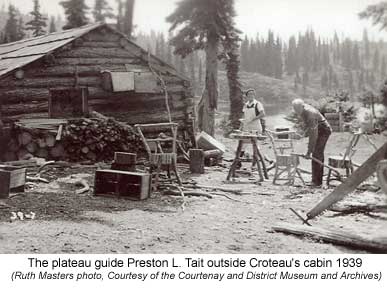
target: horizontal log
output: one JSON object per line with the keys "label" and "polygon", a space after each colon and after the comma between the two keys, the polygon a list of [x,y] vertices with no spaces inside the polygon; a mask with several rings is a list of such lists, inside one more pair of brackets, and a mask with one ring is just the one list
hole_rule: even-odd
{"label": "horizontal log", "polygon": [[117,64],[119,65],[132,64],[134,65],[143,63],[143,61],[139,59],[129,58],[110,58],[106,57],[86,58],[68,58],[61,56],[60,58],[56,58],[55,60],[55,64],[60,65],[110,65]]}
{"label": "horizontal log", "polygon": [[119,43],[120,42],[114,41],[84,41],[81,44],[82,47],[95,47],[112,48],[119,48],[121,47]]}
{"label": "horizontal log", "polygon": [[[8,89],[17,87],[30,88],[54,88],[70,86],[71,87],[75,86],[76,82],[75,77],[43,77],[41,78],[27,78],[20,80],[16,80],[9,82],[5,82],[4,80],[0,80],[0,88],[8,88]],[[78,77],[78,86],[86,86],[99,87],[101,83],[100,77]]]}
{"label": "horizontal log", "polygon": [[[38,101],[39,102],[44,101],[48,101],[49,97],[49,88],[19,88],[15,87],[8,89],[4,88],[0,89],[0,98],[3,104],[16,104],[30,102]],[[101,88],[97,87],[88,87],[89,95],[89,99],[96,99],[114,97],[114,93],[107,92]],[[65,89],[70,87],[58,86],[57,85],[56,89],[61,89],[61,88]]]}
{"label": "horizontal log", "polygon": [[83,47],[79,47],[74,49],[63,51],[58,51],[58,54],[55,55],[56,58],[63,58],[61,57],[70,58],[99,58],[103,57],[112,58],[137,58],[137,56],[128,50],[120,48],[106,48],[100,47],[102,48]]}
{"label": "horizontal log", "polygon": [[[120,121],[125,122],[130,125],[156,123],[167,122],[169,121],[168,117],[167,112],[164,113],[159,111],[155,113],[154,111],[141,111],[135,114],[132,112],[126,112],[128,113],[121,112],[107,111],[102,113],[109,117],[113,117]],[[171,113],[172,121],[179,123],[179,126],[183,125],[186,118],[186,114],[182,111],[174,111]]]}
{"label": "horizontal log", "polygon": [[72,65],[63,65],[51,66],[43,68],[37,69],[32,69],[26,72],[26,78],[32,77],[30,78],[47,77],[73,77],[77,74],[84,77],[87,76],[99,76],[103,70],[118,71],[126,71],[125,65],[119,64],[107,64],[103,66],[99,65],[80,66]]}
{"label": "horizontal log", "polygon": [[85,41],[100,41],[117,42],[123,37],[118,34],[112,33],[109,31],[105,31],[105,33],[102,33],[99,28],[96,30],[86,34],[81,38]]}
{"label": "horizontal log", "polygon": [[46,112],[39,112],[35,113],[31,112],[30,114],[23,114],[23,113],[15,115],[6,115],[8,116],[3,115],[3,122],[5,123],[11,121],[16,121],[20,119],[34,119],[49,118],[48,111]]}
{"label": "horizontal log", "polygon": [[36,102],[38,103],[19,104],[3,105],[2,108],[2,114],[5,116],[19,115],[26,114],[35,113],[39,113],[48,111],[48,102]]}
{"label": "horizontal log", "polygon": [[23,102],[43,101],[47,101],[49,96],[49,89],[45,88],[30,88],[26,89],[20,88],[21,89],[16,88],[9,90],[11,89],[2,88],[4,89],[0,89],[0,98],[2,99],[2,103],[5,104],[15,104]]}

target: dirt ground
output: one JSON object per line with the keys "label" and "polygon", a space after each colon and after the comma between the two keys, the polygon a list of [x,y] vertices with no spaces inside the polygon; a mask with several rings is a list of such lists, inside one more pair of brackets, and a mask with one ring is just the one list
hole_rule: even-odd
{"label": "dirt ground", "polygon": [[[209,167],[204,175],[188,175],[187,166],[178,166],[185,178],[190,177],[200,184],[243,189],[243,196],[224,193],[214,194],[212,199],[201,197],[187,197],[184,212],[182,208],[182,197],[164,195],[158,192],[152,194],[151,198],[145,201],[137,201],[100,197],[93,197],[91,193],[84,195],[75,194],[74,177],[84,178],[92,185],[94,172],[98,167],[89,166],[85,167],[46,169],[42,176],[50,180],[49,184],[41,183],[27,192],[3,201],[8,207],[0,209],[0,253],[349,253],[366,252],[352,250],[345,247],[322,243],[308,238],[301,238],[272,232],[272,226],[277,223],[287,222],[301,224],[288,208],[294,208],[305,213],[315,206],[331,189],[322,189],[312,190],[307,187],[274,186],[270,180],[256,186],[248,177],[240,177],[235,184],[224,184],[230,162],[224,162],[226,167]],[[342,215],[338,213],[328,212],[311,222],[315,226],[337,229],[343,229],[357,233],[380,237],[387,235],[386,226],[387,213],[358,213]],[[355,191],[339,204],[344,205],[356,203],[386,205],[387,197],[383,192]],[[328,144],[326,155],[336,154],[344,150],[350,135],[345,133],[333,134]],[[362,139],[354,161],[360,163],[372,153],[373,149]],[[17,220],[10,222],[11,211],[27,213],[31,211],[37,214],[34,220]],[[236,142],[229,139],[223,139],[229,150],[224,159],[232,159]],[[297,143],[296,151],[305,152],[306,138]],[[268,156],[273,157],[270,144],[261,144],[262,148]],[[387,139],[383,136],[372,136],[378,147]],[[303,168],[310,170],[308,162],[303,162]]]}

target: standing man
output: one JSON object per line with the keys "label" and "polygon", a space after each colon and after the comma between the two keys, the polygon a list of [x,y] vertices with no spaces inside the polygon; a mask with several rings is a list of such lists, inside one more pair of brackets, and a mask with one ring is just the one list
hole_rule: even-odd
{"label": "standing man", "polygon": [[243,130],[256,133],[261,134],[265,131],[265,121],[264,123],[265,112],[262,103],[256,100],[256,93],[254,89],[249,89],[246,93],[247,101],[243,107],[244,119],[243,126]]}
{"label": "standing man", "polygon": [[[324,153],[325,147],[332,130],[328,122],[322,114],[315,108],[309,105],[304,103],[303,99],[297,99],[292,102],[293,108],[297,115],[301,118],[305,125],[305,130],[309,138],[308,149],[306,154],[306,158],[311,159],[310,155],[324,163]],[[318,187],[322,185],[323,177],[323,173],[324,167],[320,164],[312,160],[312,186]]]}

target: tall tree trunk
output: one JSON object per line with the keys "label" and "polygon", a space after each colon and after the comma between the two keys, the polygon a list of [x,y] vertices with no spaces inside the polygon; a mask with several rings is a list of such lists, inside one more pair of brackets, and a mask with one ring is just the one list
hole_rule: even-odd
{"label": "tall tree trunk", "polygon": [[241,87],[242,86],[239,79],[240,61],[238,51],[236,46],[234,50],[228,53],[228,58],[226,64],[228,82],[229,88],[230,110],[229,120],[233,129],[239,129],[240,125],[240,120],[243,116],[243,97]]}
{"label": "tall tree trunk", "polygon": [[198,120],[200,129],[213,137],[215,133],[215,112],[217,108],[218,92],[218,59],[219,39],[216,33],[209,33],[208,38],[207,45],[205,50],[206,54],[206,71],[205,88],[203,93],[201,102],[199,105],[199,111],[200,111]]}
{"label": "tall tree trunk", "polygon": [[135,0],[126,0],[126,6],[125,15],[123,23],[124,27],[124,32],[130,39],[133,35],[133,14],[134,10]]}

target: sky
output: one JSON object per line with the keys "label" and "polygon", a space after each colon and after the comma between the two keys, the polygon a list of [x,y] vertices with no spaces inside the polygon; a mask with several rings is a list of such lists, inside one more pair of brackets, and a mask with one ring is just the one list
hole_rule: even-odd
{"label": "sky", "polygon": [[[255,37],[257,33],[262,35],[266,35],[268,29],[272,29],[275,33],[285,39],[290,36],[306,30],[311,27],[316,33],[324,38],[331,38],[334,32],[337,31],[340,37],[348,36],[352,38],[361,40],[364,28],[367,28],[371,39],[377,41],[380,39],[387,40],[387,31],[380,31],[380,29],[372,26],[369,20],[360,20],[357,15],[361,11],[368,5],[380,2],[382,0],[235,0],[236,4],[236,10],[238,15],[236,19],[237,26],[242,32],[250,37]],[[137,31],[148,32],[151,30],[167,32],[169,26],[164,19],[175,9],[177,0],[136,0],[135,9],[135,17],[134,21],[137,26]],[[43,12],[56,15],[63,15],[63,8],[58,4],[61,0],[40,0]],[[32,0],[0,0],[0,5],[12,3],[16,6],[23,12],[28,13],[32,8]],[[116,0],[107,0],[112,7],[116,7]],[[93,6],[94,0],[86,0],[89,7]]]}

